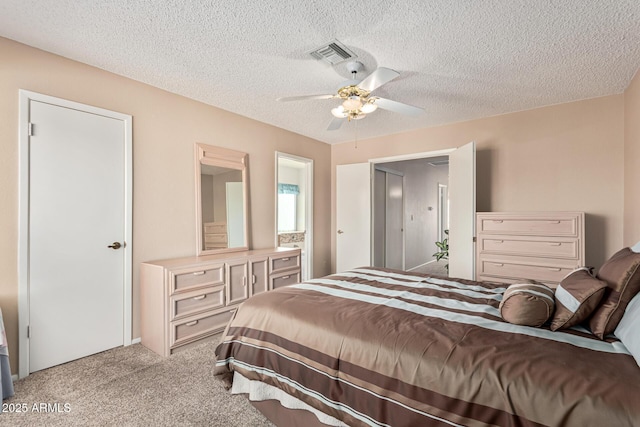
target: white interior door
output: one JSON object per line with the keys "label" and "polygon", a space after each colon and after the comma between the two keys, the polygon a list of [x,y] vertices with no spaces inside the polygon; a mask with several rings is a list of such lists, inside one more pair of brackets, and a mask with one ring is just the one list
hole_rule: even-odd
{"label": "white interior door", "polygon": [[374,170],[374,179],[372,195],[373,195],[372,218],[373,223],[372,236],[372,251],[373,265],[377,267],[385,267],[385,258],[386,246],[385,242],[386,228],[386,180],[387,172],[377,169]]}
{"label": "white interior door", "polygon": [[475,234],[476,192],[475,142],[470,142],[449,154],[449,218],[450,222],[449,241],[449,276],[466,279],[475,279],[475,245],[473,241]]}
{"label": "white interior door", "polygon": [[388,172],[386,175],[386,204],[385,245],[385,266],[388,268],[404,270],[404,207],[403,184],[403,176]]}
{"label": "white interior door", "polygon": [[336,243],[336,271],[340,272],[354,268],[371,265],[371,166],[368,162],[358,164],[338,165],[336,169],[336,228],[337,232]]}
{"label": "white interior door", "polygon": [[[125,258],[130,253],[124,248],[126,234],[127,184],[126,124],[122,120],[30,99],[29,104],[29,120],[33,125],[33,134],[29,139],[28,158],[28,298],[29,328],[28,353],[29,373],[125,344],[125,303],[130,297],[125,294],[127,269]],[[111,248],[115,241],[122,245],[119,249]]]}

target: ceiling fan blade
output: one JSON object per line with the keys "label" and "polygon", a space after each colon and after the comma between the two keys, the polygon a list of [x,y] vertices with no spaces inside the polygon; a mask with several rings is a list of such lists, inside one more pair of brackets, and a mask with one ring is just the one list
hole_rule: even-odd
{"label": "ceiling fan blade", "polygon": [[408,115],[417,116],[423,113],[424,109],[395,101],[383,98],[376,98],[375,103],[378,107],[389,111],[396,112],[402,114]]}
{"label": "ceiling fan blade", "polygon": [[394,79],[400,75],[397,71],[387,68],[383,67],[379,67],[361,82],[357,86],[362,89],[371,92],[390,81]]}
{"label": "ceiling fan blade", "polygon": [[326,94],[324,95],[307,95],[299,96],[287,97],[283,97],[277,98],[277,101],[287,102],[290,101],[309,100],[322,99],[331,99],[337,96],[333,94]]}
{"label": "ceiling fan blade", "polygon": [[339,129],[342,125],[342,124],[345,120],[346,119],[334,117],[330,123],[327,129],[327,130],[331,131]]}

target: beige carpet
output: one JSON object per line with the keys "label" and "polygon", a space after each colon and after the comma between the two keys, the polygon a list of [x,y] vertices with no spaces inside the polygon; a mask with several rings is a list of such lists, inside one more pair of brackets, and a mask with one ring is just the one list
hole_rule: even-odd
{"label": "beige carpet", "polygon": [[448,277],[448,271],[445,266],[449,262],[446,260],[442,260],[444,261],[432,262],[413,269],[409,271],[413,272]]}
{"label": "beige carpet", "polygon": [[[5,426],[202,426],[273,427],[244,397],[231,395],[213,375],[215,340],[197,346],[167,358],[160,357],[140,344],[114,349],[32,374],[28,378],[15,382],[15,396],[4,401],[5,408],[11,409],[26,408],[26,412],[16,413],[3,412],[0,416],[0,425]],[[48,403],[47,409],[61,412],[36,412],[40,408],[44,409]]]}

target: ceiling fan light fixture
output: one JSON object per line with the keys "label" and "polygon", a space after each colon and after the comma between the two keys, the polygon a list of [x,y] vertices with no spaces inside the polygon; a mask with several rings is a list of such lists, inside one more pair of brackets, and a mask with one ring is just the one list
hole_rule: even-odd
{"label": "ceiling fan light fixture", "polygon": [[[295,101],[309,99],[340,99],[342,104],[330,110],[332,114],[336,119],[359,120],[365,118],[368,114],[373,113],[379,107],[385,110],[415,116],[425,112],[422,108],[375,96],[371,96],[371,92],[401,75],[397,71],[383,67],[379,67],[363,80],[358,80],[357,75],[365,66],[358,62],[347,63],[347,68],[352,74],[353,79],[343,83],[343,86],[338,89],[336,94],[310,95],[278,98],[278,101]],[[341,120],[333,120],[327,130],[337,130],[340,126]]]}
{"label": "ceiling fan light fixture", "polygon": [[344,118],[348,116],[348,111],[347,113],[342,105],[341,105],[337,107],[336,107],[331,110],[332,115],[337,118]]}
{"label": "ceiling fan light fixture", "polygon": [[367,114],[374,112],[378,107],[374,102],[370,101],[368,102],[362,106],[360,110],[364,113]]}
{"label": "ceiling fan light fixture", "polygon": [[361,108],[363,104],[359,96],[350,96],[343,102],[342,107],[346,110],[357,110]]}

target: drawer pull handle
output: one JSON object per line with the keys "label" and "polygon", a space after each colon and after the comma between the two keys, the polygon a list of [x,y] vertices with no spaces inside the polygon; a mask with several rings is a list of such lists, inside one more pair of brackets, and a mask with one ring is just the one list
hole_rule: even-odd
{"label": "drawer pull handle", "polygon": [[246,287],[247,285],[247,277],[245,276],[243,276],[243,286]]}
{"label": "drawer pull handle", "polygon": [[202,300],[206,298],[206,294],[202,295],[196,297],[193,297],[193,300]]}
{"label": "drawer pull handle", "polygon": [[503,223],[503,220],[493,220],[494,223]]}
{"label": "drawer pull handle", "polygon": [[559,224],[562,222],[559,220],[552,220],[548,222],[551,224]]}
{"label": "drawer pull handle", "polygon": [[499,244],[501,244],[505,241],[501,240],[494,240],[494,243]]}
{"label": "drawer pull handle", "polygon": [[252,284],[255,284],[257,280],[257,276],[256,275],[252,275]]}
{"label": "drawer pull handle", "polygon": [[204,275],[205,273],[205,271],[199,271],[197,272],[193,272],[194,277],[195,276]]}
{"label": "drawer pull handle", "polygon": [[198,320],[196,320],[189,322],[185,323],[185,326],[190,326],[188,327],[196,325],[198,322]]}
{"label": "drawer pull handle", "polygon": [[290,276],[284,276],[280,278],[283,280],[285,280],[290,278]]}
{"label": "drawer pull handle", "polygon": [[563,244],[559,242],[552,242],[548,244],[550,244],[550,246],[560,246]]}
{"label": "drawer pull handle", "polygon": [[559,272],[563,269],[559,268],[549,267],[548,269],[551,271]]}
{"label": "drawer pull handle", "polygon": [[286,257],[288,258],[281,258],[281,261],[284,262],[289,261],[290,258]]}
{"label": "drawer pull handle", "polygon": [[502,263],[494,263],[495,266],[499,267],[503,267],[505,265]]}

